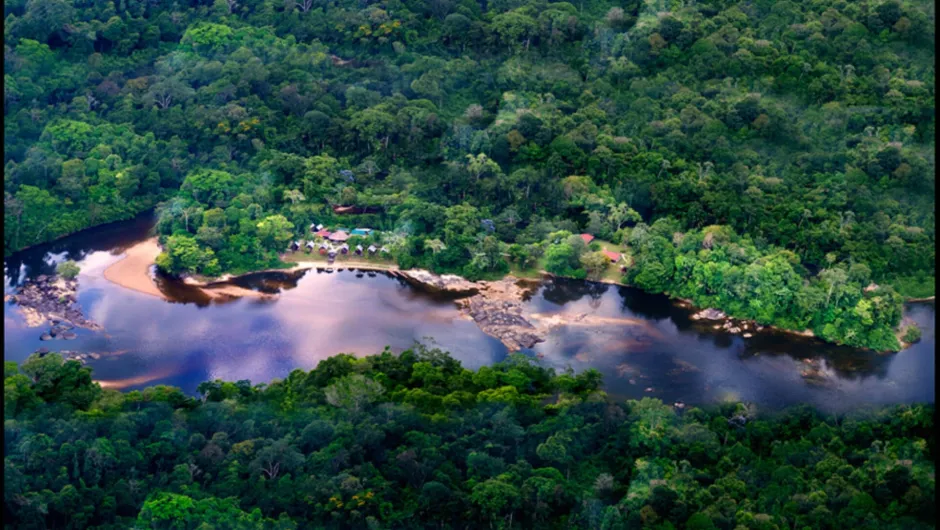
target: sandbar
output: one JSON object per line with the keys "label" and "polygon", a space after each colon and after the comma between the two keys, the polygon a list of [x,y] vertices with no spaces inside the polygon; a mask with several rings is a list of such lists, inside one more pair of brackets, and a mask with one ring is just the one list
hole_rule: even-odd
{"label": "sandbar", "polygon": [[265,299],[276,299],[277,295],[265,293],[231,284],[221,284],[201,287],[201,291],[208,295],[212,299],[223,298],[237,298],[245,296],[250,296]]}
{"label": "sandbar", "polygon": [[155,237],[133,245],[126,250],[125,257],[106,268],[103,274],[105,279],[123,287],[143,293],[165,299],[167,298],[159,289],[150,275],[150,268],[156,258],[162,251]]}

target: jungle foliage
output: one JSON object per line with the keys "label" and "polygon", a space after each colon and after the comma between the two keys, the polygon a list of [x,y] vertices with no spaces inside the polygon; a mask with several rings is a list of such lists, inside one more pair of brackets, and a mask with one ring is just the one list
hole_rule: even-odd
{"label": "jungle foliage", "polygon": [[161,529],[430,528],[753,529],[927,529],[935,527],[934,405],[905,405],[832,416],[804,406],[775,412],[740,403],[679,409],[652,398],[615,402],[600,391],[601,377],[597,371],[557,374],[520,355],[472,372],[441,351],[418,348],[395,355],[387,351],[364,358],[338,354],[309,372],[298,370],[267,385],[213,381],[200,384],[198,397],[185,396],[178,388],[159,386],[124,393],[94,384],[89,369],[53,353],[4,366],[4,529]]}
{"label": "jungle foliage", "polygon": [[376,228],[401,265],[484,278],[548,261],[549,270],[573,277],[595,276],[602,260],[568,245],[562,233],[588,232],[614,244],[626,244],[635,262],[625,279],[649,291],[678,293],[737,315],[798,330],[809,328],[829,341],[894,350],[901,296],[924,297],[934,293],[934,4],[924,0],[801,1],[661,0],[550,2],[543,0],[387,0],[380,2],[305,0],[194,0],[172,3],[142,1],[16,0],[5,3],[4,183],[5,253],[158,206],[164,270],[211,275],[275,266],[289,239],[307,236],[310,223]]}

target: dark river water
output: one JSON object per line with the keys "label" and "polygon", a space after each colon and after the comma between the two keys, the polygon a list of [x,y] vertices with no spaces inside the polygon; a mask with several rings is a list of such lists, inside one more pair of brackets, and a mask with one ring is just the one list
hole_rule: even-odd
{"label": "dark river water", "polygon": [[[42,342],[38,337],[46,328],[28,328],[16,306],[7,302],[4,311],[4,360],[21,361],[38,348],[102,353],[101,359],[88,361],[96,379],[107,387],[129,389],[168,383],[194,395],[198,384],[209,379],[268,381],[286,376],[293,368],[312,369],[320,360],[337,353],[374,354],[387,346],[398,352],[419,342],[451,352],[466,367],[475,368],[503,360],[507,348],[459,314],[452,300],[426,293],[384,273],[347,270],[252,275],[239,281],[242,285],[281,293],[275,301],[249,298],[214,304],[192,295],[186,286],[162,278],[159,285],[174,301],[167,301],[120,287],[103,279],[104,268],[121,258],[123,249],[147,237],[153,219],[145,217],[102,227],[14,255],[4,261],[6,294],[27,278],[52,273],[57,262],[74,258],[80,265],[78,301],[88,317],[103,325],[105,332],[79,331],[77,340]],[[590,316],[554,328],[545,342],[524,353],[557,370],[596,368],[604,374],[606,391],[618,398],[658,397],[667,402],[681,401],[694,404],[736,399],[774,408],[805,401],[829,410],[844,410],[870,404],[934,401],[934,303],[910,304],[906,313],[923,328],[923,341],[900,353],[884,355],[824,344],[817,340],[764,331],[749,339],[712,330],[710,324],[691,321],[690,312],[663,296],[646,294],[630,288],[572,280],[545,280],[526,303],[528,311],[543,316]]]}

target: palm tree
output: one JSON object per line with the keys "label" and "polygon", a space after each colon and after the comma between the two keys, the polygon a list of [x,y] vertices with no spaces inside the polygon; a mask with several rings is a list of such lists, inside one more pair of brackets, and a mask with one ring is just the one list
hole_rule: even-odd
{"label": "palm tree", "polygon": [[657,175],[657,179],[661,176],[662,172],[671,167],[671,163],[669,160],[663,159],[661,163],[661,167],[660,171]]}
{"label": "palm tree", "polygon": [[291,201],[292,205],[296,204],[299,201],[303,201],[306,199],[304,195],[301,191],[295,189],[293,190],[285,190],[283,195],[284,199]]}
{"label": "palm tree", "polygon": [[431,250],[434,255],[441,251],[447,248],[445,244],[441,240],[437,239],[429,239],[424,241],[424,247]]}

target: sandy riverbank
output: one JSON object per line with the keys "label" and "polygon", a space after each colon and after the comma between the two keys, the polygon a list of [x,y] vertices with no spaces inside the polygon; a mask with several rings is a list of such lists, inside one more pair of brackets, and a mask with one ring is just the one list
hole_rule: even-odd
{"label": "sandy riverbank", "polygon": [[[168,298],[157,286],[150,274],[150,268],[155,262],[156,257],[162,252],[156,238],[151,238],[134,245],[127,249],[123,258],[106,268],[103,274],[104,278],[113,283],[132,290],[164,299]],[[215,285],[197,282],[185,281],[199,289],[211,298],[234,298],[246,296],[252,296],[260,298],[271,298],[275,296],[217,281]]]}
{"label": "sandy riverbank", "polygon": [[150,268],[162,250],[157,242],[157,238],[151,238],[134,245],[127,249],[123,258],[106,268],[103,274],[108,281],[132,290],[165,299],[167,298],[159,289],[150,275]]}

